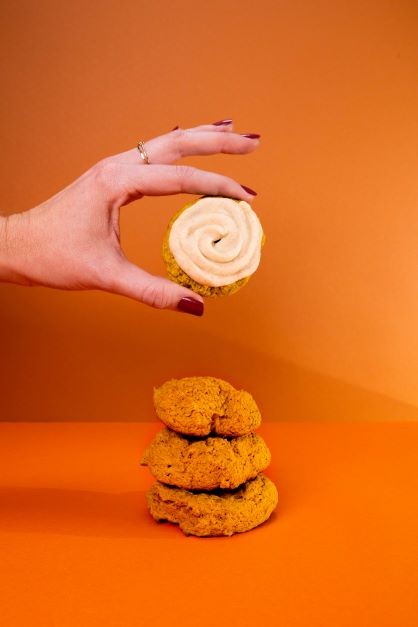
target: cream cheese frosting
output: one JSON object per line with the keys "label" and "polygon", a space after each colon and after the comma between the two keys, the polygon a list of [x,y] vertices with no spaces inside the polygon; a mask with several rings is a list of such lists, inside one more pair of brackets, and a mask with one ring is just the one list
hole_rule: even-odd
{"label": "cream cheese frosting", "polygon": [[229,285],[254,273],[260,262],[263,231],[257,215],[246,201],[222,197],[211,197],[207,196],[198,200],[182,212],[172,225],[168,240],[169,247],[177,263],[183,271],[199,284],[215,287]]}

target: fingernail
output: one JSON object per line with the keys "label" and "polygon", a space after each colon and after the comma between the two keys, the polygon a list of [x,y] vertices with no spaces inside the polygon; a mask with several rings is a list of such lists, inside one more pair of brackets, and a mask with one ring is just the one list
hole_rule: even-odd
{"label": "fingernail", "polygon": [[170,133],[171,132],[178,129],[179,127],[180,126],[176,126],[172,129],[171,129]]}
{"label": "fingernail", "polygon": [[252,195],[257,195],[257,192],[256,192],[250,188],[244,185],[241,185],[242,188],[248,193]]}
{"label": "fingernail", "polygon": [[261,136],[260,134],[252,133],[248,134],[242,134],[242,136],[247,138],[256,139],[260,138]]}
{"label": "fingernail", "polygon": [[223,125],[227,125],[232,123],[232,119],[225,119],[213,123],[213,125],[218,125],[216,126]]}
{"label": "fingernail", "polygon": [[202,316],[204,312],[204,306],[203,302],[194,299],[189,297],[184,297],[179,301],[177,305],[177,309],[183,312],[191,314],[197,316]]}

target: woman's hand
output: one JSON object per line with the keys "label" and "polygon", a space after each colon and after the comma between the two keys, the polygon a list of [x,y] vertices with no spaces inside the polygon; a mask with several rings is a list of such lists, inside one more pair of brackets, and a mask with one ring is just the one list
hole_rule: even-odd
{"label": "woman's hand", "polygon": [[255,193],[223,175],[188,166],[172,164],[184,156],[221,153],[242,154],[252,152],[259,144],[258,136],[247,136],[233,132],[231,121],[226,121],[185,129],[176,129],[146,142],[145,147],[151,164],[145,164],[136,148],[104,159],[95,165],[74,182],[45,202],[25,212],[0,218],[0,280],[26,285],[37,285],[69,290],[99,289],[127,296],[157,308],[177,309],[200,316],[203,312],[203,299],[192,291],[161,277],[153,276],[130,262],[123,253],[120,243],[119,214],[121,207],[144,196],[165,195],[180,193],[227,196],[251,202]]}

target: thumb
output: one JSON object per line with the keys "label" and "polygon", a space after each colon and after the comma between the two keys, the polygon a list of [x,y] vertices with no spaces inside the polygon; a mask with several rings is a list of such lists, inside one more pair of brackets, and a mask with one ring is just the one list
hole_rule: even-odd
{"label": "thumb", "polygon": [[108,287],[108,291],[131,298],[153,307],[161,309],[169,309],[176,310],[198,316],[203,315],[204,309],[204,302],[202,297],[191,290],[181,286],[165,278],[152,275],[143,270],[127,260],[123,260],[118,266],[110,282],[111,287]]}

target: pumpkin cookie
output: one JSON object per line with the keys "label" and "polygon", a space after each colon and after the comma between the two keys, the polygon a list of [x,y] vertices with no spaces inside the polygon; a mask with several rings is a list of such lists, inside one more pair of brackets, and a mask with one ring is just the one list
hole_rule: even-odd
{"label": "pumpkin cookie", "polygon": [[251,394],[242,390],[236,390],[228,382],[212,377],[187,377],[180,379],[173,379],[166,382],[159,388],[154,389],[154,405],[158,416],[168,427],[180,433],[197,436],[205,436],[211,433],[232,437],[249,434],[255,431],[261,423],[261,416],[258,408]]}
{"label": "pumpkin cookie", "polygon": [[217,436],[200,439],[183,436],[166,428],[158,433],[145,452],[140,464],[147,466],[155,478],[161,482],[190,490],[234,489],[248,480],[255,477],[268,466],[271,460],[270,452],[264,441],[259,435],[251,434],[230,439]]}
{"label": "pumpkin cookie", "polygon": [[162,252],[168,275],[170,279],[204,296],[214,297],[232,294],[245,285],[258,267],[265,238],[259,219],[247,201],[215,196],[205,196],[188,204],[175,214],[169,223],[163,243]]}
{"label": "pumpkin cookie", "polygon": [[147,504],[153,518],[158,521],[167,521],[179,524],[180,528],[186,535],[207,536],[230,536],[235,533],[245,532],[259,525],[268,519],[278,503],[277,490],[273,482],[264,475],[260,474],[236,490],[213,493],[192,492],[179,488],[167,486],[159,482],[155,483],[147,493]]}

